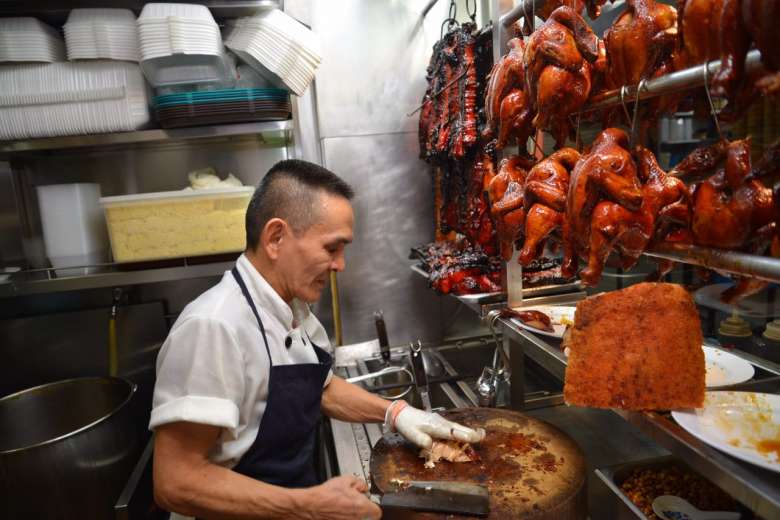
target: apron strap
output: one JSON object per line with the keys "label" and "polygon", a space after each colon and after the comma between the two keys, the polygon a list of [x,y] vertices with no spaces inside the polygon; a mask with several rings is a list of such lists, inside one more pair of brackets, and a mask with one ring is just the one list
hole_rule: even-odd
{"label": "apron strap", "polygon": [[233,276],[240,288],[244,296],[257,320],[264,341],[270,364],[273,366],[273,362],[271,356],[264,325],[255,305],[243,279],[235,266],[231,270]]}

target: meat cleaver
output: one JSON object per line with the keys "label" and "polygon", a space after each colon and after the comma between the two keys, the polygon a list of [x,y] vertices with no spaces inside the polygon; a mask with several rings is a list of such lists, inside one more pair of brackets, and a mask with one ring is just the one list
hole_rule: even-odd
{"label": "meat cleaver", "polygon": [[380,505],[383,509],[409,509],[419,511],[479,516],[483,517],[489,514],[489,493],[486,487],[478,484],[442,481],[409,481],[400,486],[398,491],[384,494],[381,498]]}

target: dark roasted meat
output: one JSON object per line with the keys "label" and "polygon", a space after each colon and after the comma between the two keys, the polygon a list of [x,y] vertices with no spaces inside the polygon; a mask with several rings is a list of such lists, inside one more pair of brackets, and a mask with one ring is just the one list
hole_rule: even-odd
{"label": "dark roasted meat", "polygon": [[429,282],[432,288],[443,294],[466,294],[500,292],[501,263],[499,258],[488,256],[480,247],[471,247],[465,242],[435,242],[416,249],[422,253],[421,260],[424,268],[429,274]]}
{"label": "dark roasted meat", "polygon": [[501,310],[501,317],[512,317],[522,321],[525,325],[548,332],[553,332],[553,328],[550,317],[546,314],[537,310],[519,310],[508,308]]}

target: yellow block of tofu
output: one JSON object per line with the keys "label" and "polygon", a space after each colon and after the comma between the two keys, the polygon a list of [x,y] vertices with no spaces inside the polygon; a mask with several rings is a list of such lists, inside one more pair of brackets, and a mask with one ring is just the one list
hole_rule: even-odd
{"label": "yellow block of tofu", "polygon": [[242,251],[245,247],[245,213],[254,190],[252,187],[242,187],[184,191],[151,193],[147,194],[101,198],[100,202],[104,209],[114,260],[121,263],[217,254]]}

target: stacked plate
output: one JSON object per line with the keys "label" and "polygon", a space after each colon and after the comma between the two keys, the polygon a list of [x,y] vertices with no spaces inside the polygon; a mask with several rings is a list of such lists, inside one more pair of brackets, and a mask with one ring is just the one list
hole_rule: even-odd
{"label": "stacked plate", "polygon": [[149,82],[156,87],[180,84],[216,83],[221,85],[230,84],[232,80],[219,28],[209,10],[205,6],[190,4],[152,3],[145,5],[137,21],[141,52],[141,67]]}
{"label": "stacked plate", "polygon": [[318,36],[296,20],[277,9],[271,9],[250,17],[240,18],[228,30],[226,37],[226,46],[236,53],[240,58],[277,86],[288,88],[298,95],[302,95],[314,77],[314,73],[323,59]]}
{"label": "stacked plate", "polygon": [[55,29],[32,17],[14,17],[12,18],[0,18],[0,62],[56,62],[65,60],[65,46],[62,37]]}
{"label": "stacked plate", "polygon": [[139,62],[140,58],[138,35],[135,17],[131,10],[108,8],[85,8],[71,10],[64,28],[68,56],[68,60],[83,59],[97,59],[101,58]]}
{"label": "stacked plate", "polygon": [[286,90],[268,88],[264,89],[229,89],[171,94],[154,97],[154,107],[156,116],[162,127],[167,128],[238,122],[282,120],[289,118],[291,108],[288,94]]}
{"label": "stacked plate", "polygon": [[65,62],[49,64],[0,65],[0,140],[16,139],[136,130],[149,123],[148,89],[138,64],[119,61],[95,60],[82,62]]}

